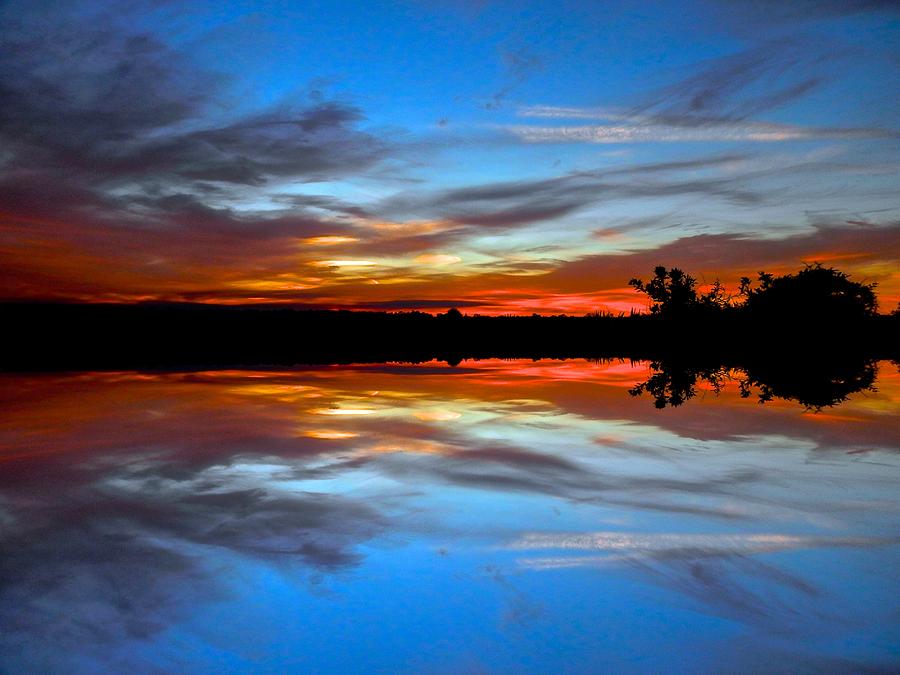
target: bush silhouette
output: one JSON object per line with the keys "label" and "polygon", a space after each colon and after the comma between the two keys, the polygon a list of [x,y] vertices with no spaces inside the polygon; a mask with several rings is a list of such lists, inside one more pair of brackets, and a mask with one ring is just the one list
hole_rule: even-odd
{"label": "bush silhouette", "polygon": [[701,365],[669,360],[651,361],[649,378],[633,387],[628,392],[635,397],[650,394],[656,408],[677,407],[695,397],[701,384],[716,394],[720,393],[728,381],[735,383],[742,398],[756,397],[760,403],[767,403],[775,399],[795,401],[813,412],[846,402],[854,392],[873,390],[877,374],[877,362],[873,359],[862,357],[850,357],[826,361],[814,359],[784,361],[765,359],[743,364],[735,368],[724,365]]}
{"label": "bush silhouette", "polygon": [[795,321],[826,320],[834,322],[851,321],[873,316],[877,313],[876,284],[852,281],[848,275],[836,269],[816,263],[808,265],[797,273],[778,276],[765,272],[760,272],[755,286],[748,277],[742,277],[738,297],[744,299],[743,304],[735,304],[723,285],[717,279],[706,293],[698,293],[696,279],[678,268],[656,267],[649,281],[633,278],[628,284],[651,299],[650,315],[668,319],[690,318],[703,319],[730,313],[752,317],[755,321]]}
{"label": "bush silhouette", "polygon": [[744,311],[758,318],[787,318],[807,320],[851,320],[874,316],[877,311],[877,300],[874,292],[875,284],[868,284],[851,281],[848,275],[834,268],[825,267],[817,263],[806,267],[797,273],[777,277],[763,272],[758,275],[759,285],[753,288],[749,278],[741,279],[741,294],[745,296]]}
{"label": "bush silhouette", "polygon": [[706,294],[697,294],[697,279],[678,268],[667,269],[664,265],[654,268],[654,276],[647,282],[634,277],[629,281],[629,285],[648,296],[652,302],[650,306],[651,314],[667,318],[678,318],[701,313],[708,313],[726,309],[730,304],[730,298],[721,283],[717,279]]}

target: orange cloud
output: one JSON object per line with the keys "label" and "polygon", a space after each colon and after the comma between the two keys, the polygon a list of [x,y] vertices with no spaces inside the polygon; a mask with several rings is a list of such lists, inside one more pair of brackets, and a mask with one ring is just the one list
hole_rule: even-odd
{"label": "orange cloud", "polygon": [[329,235],[331,236],[323,236],[311,237],[303,239],[302,243],[315,246],[329,246],[353,243],[360,241],[355,237]]}
{"label": "orange cloud", "polygon": [[[782,273],[798,269],[806,261],[820,261],[836,266],[860,280],[877,282],[881,311],[892,311],[900,300],[900,223],[877,225],[861,223],[817,227],[805,233],[774,239],[732,234],[707,234],[679,238],[649,249],[540,261],[541,275],[522,275],[483,265],[455,265],[460,256],[438,252],[419,253],[413,260],[427,269],[395,262],[418,249],[429,248],[430,234],[342,243],[341,257],[309,260],[296,246],[317,239],[336,243],[343,235],[324,235],[303,240],[292,237],[256,237],[243,233],[189,229],[157,230],[99,224],[76,217],[70,222],[35,217],[23,228],[20,215],[0,215],[0,260],[6,297],[125,302],[148,300],[191,301],[218,303],[279,302],[321,307],[445,310],[456,305],[470,313],[491,314],[579,314],[599,310],[625,313],[646,308],[645,299],[624,284],[633,276],[647,276],[655,265],[680,266],[707,283],[718,277],[735,289],[739,276],[754,276],[759,269]],[[381,264],[374,254],[387,256],[392,264]],[[318,274],[303,274],[313,266]]]}
{"label": "orange cloud", "polygon": [[415,258],[415,261],[423,264],[432,265],[445,265],[457,263],[462,260],[459,256],[444,254],[421,254]]}

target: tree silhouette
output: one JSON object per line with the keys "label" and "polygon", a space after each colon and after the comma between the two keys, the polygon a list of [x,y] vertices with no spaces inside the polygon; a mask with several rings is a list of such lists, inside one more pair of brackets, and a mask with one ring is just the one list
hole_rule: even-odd
{"label": "tree silhouette", "polygon": [[809,359],[787,363],[769,360],[761,360],[746,367],[744,377],[741,383],[741,395],[746,398],[752,395],[754,388],[760,403],[765,403],[776,398],[795,401],[809,410],[816,411],[826,407],[832,407],[848,400],[851,394],[861,391],[875,391],[874,384],[877,377],[877,361],[864,358],[839,358],[831,360]]}
{"label": "tree silhouette", "polygon": [[654,271],[654,276],[645,284],[641,279],[633,278],[629,281],[629,285],[648,296],[653,301],[650,307],[651,313],[666,316],[672,316],[683,312],[698,301],[695,288],[696,280],[676,267],[668,270],[663,266],[657,266]]}
{"label": "tree silhouette", "polygon": [[680,406],[695,396],[698,381],[706,382],[716,394],[720,391],[728,374],[726,368],[719,366],[712,367],[662,361],[654,361],[649,364],[652,373],[648,379],[629,389],[629,394],[636,397],[648,393],[654,400],[654,406],[658,409]]}
{"label": "tree silhouette", "polygon": [[650,363],[651,374],[648,379],[631,388],[628,392],[633,396],[650,395],[656,408],[678,407],[696,396],[698,384],[703,383],[717,395],[728,381],[736,382],[741,398],[756,397],[761,404],[777,399],[795,401],[809,410],[816,411],[845,402],[854,393],[861,391],[872,391],[877,374],[876,360],[865,358],[850,358],[824,361],[815,359],[787,362],[764,359],[733,368],[722,365],[701,365],[669,360],[654,361]]}
{"label": "tree silhouette", "polygon": [[694,277],[675,267],[668,269],[662,265],[654,268],[654,276],[646,283],[638,278],[631,278],[629,285],[648,296],[652,302],[650,306],[651,314],[667,318],[681,318],[689,315],[695,317],[700,314],[712,314],[731,307],[731,297],[721,282],[717,279],[706,293],[697,293],[697,281]]}
{"label": "tree silhouette", "polygon": [[876,285],[851,281],[848,275],[836,269],[815,263],[794,274],[780,276],[759,272],[758,286],[754,288],[748,277],[741,280],[741,294],[747,299],[742,310],[758,318],[772,318],[789,317],[795,319],[807,319],[850,320],[873,316],[877,313],[877,302],[874,290]]}
{"label": "tree silhouette", "polygon": [[649,307],[651,315],[669,319],[708,319],[726,314],[751,317],[755,321],[769,322],[826,321],[837,322],[852,321],[877,315],[876,284],[852,281],[848,275],[836,269],[816,263],[808,265],[797,273],[778,276],[767,272],[759,272],[756,284],[747,277],[741,278],[738,296],[744,299],[743,304],[734,304],[734,298],[717,279],[706,293],[698,293],[696,279],[679,268],[655,267],[653,276],[646,282],[638,278],[630,279],[629,285],[648,296],[651,302]]}

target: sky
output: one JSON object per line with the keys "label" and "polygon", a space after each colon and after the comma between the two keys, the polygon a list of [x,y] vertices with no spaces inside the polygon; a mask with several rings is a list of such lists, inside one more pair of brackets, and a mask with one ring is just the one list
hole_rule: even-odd
{"label": "sky", "polygon": [[898,307],[900,288],[900,3],[880,0],[629,2],[417,2],[157,1],[1,0],[0,10],[0,293],[4,298],[127,302],[153,300],[228,303],[278,302],[313,307],[441,311],[453,306],[469,313],[577,313],[646,307],[626,282],[660,265],[681,266],[707,284],[720,277],[727,285],[763,270],[785,274],[813,261],[835,266],[859,281],[877,282],[882,312]]}

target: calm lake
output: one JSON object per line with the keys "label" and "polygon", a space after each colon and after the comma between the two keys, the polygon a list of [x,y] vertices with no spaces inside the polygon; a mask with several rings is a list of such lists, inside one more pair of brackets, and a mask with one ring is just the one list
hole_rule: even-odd
{"label": "calm lake", "polygon": [[777,397],[763,404],[727,378],[720,392],[698,383],[695,397],[678,407],[655,408],[652,397],[628,393],[652,374],[646,362],[496,361],[447,364],[343,366],[267,371],[4,375],[0,384],[0,672],[97,673],[119,672],[564,673],[621,672],[897,672],[900,664],[900,378],[897,364],[879,362],[875,388],[853,393],[844,403],[816,411]]}

